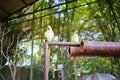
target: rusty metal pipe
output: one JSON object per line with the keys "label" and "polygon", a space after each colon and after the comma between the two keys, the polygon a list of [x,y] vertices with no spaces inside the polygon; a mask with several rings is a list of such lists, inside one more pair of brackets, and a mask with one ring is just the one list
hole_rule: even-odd
{"label": "rusty metal pipe", "polygon": [[80,56],[80,47],[76,47],[72,46],[70,47],[69,48],[69,52],[70,56],[77,57],[75,56]]}
{"label": "rusty metal pipe", "polygon": [[80,46],[80,43],[77,43],[73,42],[75,43],[71,42],[46,42],[45,47],[45,52],[44,50],[45,55],[44,58],[45,56],[44,61],[44,80],[49,80],[49,79],[48,75],[49,76],[48,72],[49,74],[49,69],[48,62],[49,58],[48,60],[48,47],[53,45],[64,46],[77,46],[75,47]]}
{"label": "rusty metal pipe", "polygon": [[80,45],[80,49],[79,47],[70,47],[70,51],[69,49],[70,55],[75,57],[76,56],[94,56],[109,57],[120,57],[120,42],[100,42],[86,41],[85,42],[81,41]]}

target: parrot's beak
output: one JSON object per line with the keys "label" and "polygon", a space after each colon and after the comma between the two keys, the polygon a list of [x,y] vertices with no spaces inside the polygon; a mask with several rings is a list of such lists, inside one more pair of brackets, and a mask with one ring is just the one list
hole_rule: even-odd
{"label": "parrot's beak", "polygon": [[50,30],[50,28],[47,29]]}

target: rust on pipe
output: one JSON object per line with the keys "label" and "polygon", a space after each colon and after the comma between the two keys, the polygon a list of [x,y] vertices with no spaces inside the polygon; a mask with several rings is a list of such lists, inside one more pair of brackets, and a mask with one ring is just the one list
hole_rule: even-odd
{"label": "rust on pipe", "polygon": [[71,46],[69,49],[70,56],[75,56],[73,57],[77,56],[80,56],[80,47],[77,47]]}
{"label": "rust on pipe", "polygon": [[70,55],[75,57],[76,56],[94,56],[109,57],[120,57],[120,42],[101,42],[87,41],[83,42],[85,41],[81,41],[80,46],[81,47],[70,47],[70,51],[69,49]]}
{"label": "rust on pipe", "polygon": [[46,42],[44,52],[45,53],[44,60],[44,80],[49,80],[49,76],[48,78],[49,74],[48,75],[49,71],[49,67],[48,62],[49,61],[48,56],[48,47],[53,45],[62,46],[77,46],[75,47],[80,46],[80,43],[72,42]]}

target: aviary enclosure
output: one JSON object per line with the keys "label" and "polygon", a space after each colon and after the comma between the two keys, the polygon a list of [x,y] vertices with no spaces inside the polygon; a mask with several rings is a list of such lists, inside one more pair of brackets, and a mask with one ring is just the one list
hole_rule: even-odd
{"label": "aviary enclosure", "polygon": [[[62,43],[66,44],[66,42],[72,43],[71,38],[74,33],[74,31],[78,31],[79,42],[77,42],[77,46],[81,41],[114,42],[120,44],[120,0],[28,0],[30,1],[24,0],[20,0],[20,2],[15,0],[1,0],[0,3],[0,80],[48,80],[48,78],[44,77],[44,73],[45,67],[44,63],[45,57],[45,51],[44,53],[46,43],[50,43],[46,40],[45,33],[49,25],[50,25],[54,33],[53,39],[50,42],[54,44],[58,42],[58,43]],[[64,72],[64,76],[62,76],[64,80],[85,80],[88,75],[96,72],[110,74],[116,77],[116,80],[120,80],[120,70],[119,66],[120,66],[119,52],[117,56],[111,57],[111,55],[107,57],[105,56],[99,57],[101,56],[93,56],[91,57],[87,56],[71,57],[69,54],[69,46],[61,46],[56,45],[48,47],[48,51],[51,55],[48,55],[48,64],[49,72],[48,74],[49,80],[59,80],[58,70],[58,66],[62,67],[62,71]],[[115,51],[120,49],[119,44],[117,48]],[[13,6],[14,7],[10,7],[10,5]]]}

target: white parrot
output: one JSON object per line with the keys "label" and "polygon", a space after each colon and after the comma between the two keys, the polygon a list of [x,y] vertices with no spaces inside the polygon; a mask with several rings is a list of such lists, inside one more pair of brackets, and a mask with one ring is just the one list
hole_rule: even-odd
{"label": "white parrot", "polygon": [[47,40],[48,41],[52,41],[54,36],[54,33],[50,25],[49,24],[47,31],[45,33],[45,37]]}
{"label": "white parrot", "polygon": [[[45,37],[47,40],[48,41],[52,41],[54,37],[54,33],[50,25],[49,24],[47,31],[45,33]],[[50,47],[48,47],[48,61],[49,69],[51,69],[52,68],[50,64]]]}
{"label": "white parrot", "polygon": [[78,31],[74,31],[74,32],[71,38],[71,42],[79,42],[79,40]]}

